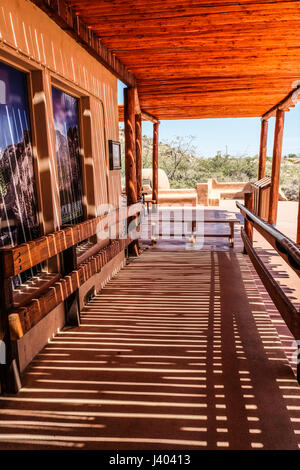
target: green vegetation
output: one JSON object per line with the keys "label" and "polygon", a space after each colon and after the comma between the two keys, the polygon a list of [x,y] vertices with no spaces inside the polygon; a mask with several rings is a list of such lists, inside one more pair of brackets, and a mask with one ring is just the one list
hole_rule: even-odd
{"label": "green vegetation", "polygon": [[[235,181],[256,181],[258,172],[258,157],[249,157],[245,156],[235,157],[218,152],[216,156],[209,158],[198,157],[195,149],[193,145],[194,137],[182,138],[178,137],[170,143],[159,142],[159,167],[165,171],[169,179],[172,188],[194,188],[197,183],[205,182],[210,178],[214,178],[220,181],[226,182]],[[288,200],[297,200],[299,193],[300,169],[300,158],[293,154],[290,154],[282,159],[280,188]],[[152,168],[152,139],[143,135],[143,168]],[[268,177],[271,173],[272,159],[268,156],[267,160],[266,171]],[[123,148],[124,146],[124,135],[122,130],[120,130],[120,139]],[[124,173],[124,160],[122,163],[122,170]]]}

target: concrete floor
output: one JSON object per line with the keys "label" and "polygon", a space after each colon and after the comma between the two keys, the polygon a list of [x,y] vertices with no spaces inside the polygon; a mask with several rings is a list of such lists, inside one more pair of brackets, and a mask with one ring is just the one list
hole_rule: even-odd
{"label": "concrete floor", "polygon": [[23,388],[16,397],[0,397],[0,449],[252,449],[298,449],[300,445],[300,392],[280,337],[280,328],[266,307],[264,293],[246,256],[242,255],[238,237],[235,249],[230,249],[226,241],[210,239],[202,251],[189,251],[174,243],[164,248],[163,242],[147,250],[124,269],[82,311],[82,326],[60,332],[41,352],[27,370],[23,378]]}

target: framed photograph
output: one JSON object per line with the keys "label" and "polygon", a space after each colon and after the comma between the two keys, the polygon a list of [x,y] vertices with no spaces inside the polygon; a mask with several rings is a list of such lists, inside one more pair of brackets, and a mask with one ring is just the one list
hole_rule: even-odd
{"label": "framed photograph", "polygon": [[121,147],[120,142],[109,140],[109,162],[110,170],[121,169]]}

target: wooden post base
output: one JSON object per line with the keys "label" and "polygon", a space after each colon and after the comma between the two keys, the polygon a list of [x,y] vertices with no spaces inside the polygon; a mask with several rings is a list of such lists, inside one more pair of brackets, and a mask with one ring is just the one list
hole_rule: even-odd
{"label": "wooden post base", "polygon": [[66,325],[71,326],[80,326],[80,315],[79,298],[78,289],[77,291],[70,295],[65,301],[65,309],[66,321]]}
{"label": "wooden post base", "polygon": [[[80,314],[79,297],[79,293],[78,289],[70,295],[65,301],[65,309],[66,325],[73,326],[80,326]],[[67,275],[74,270],[77,269],[77,261],[76,246],[73,246],[62,252],[62,274]]]}
{"label": "wooden post base", "polygon": [[21,380],[17,363],[16,359],[12,359],[10,364],[2,365],[0,367],[0,394],[16,394],[22,388]]}
{"label": "wooden post base", "polygon": [[139,255],[139,249],[138,240],[135,240],[129,244],[128,247],[128,254],[129,256],[133,256],[138,257]]}

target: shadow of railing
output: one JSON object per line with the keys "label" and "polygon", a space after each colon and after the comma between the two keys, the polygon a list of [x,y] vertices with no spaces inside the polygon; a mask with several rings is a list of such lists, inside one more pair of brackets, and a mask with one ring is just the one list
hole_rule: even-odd
{"label": "shadow of railing", "polygon": [[161,252],[150,249],[119,273],[83,310],[81,326],[59,332],[31,364],[24,376],[24,387],[17,396],[0,398],[0,448],[29,449],[65,448],[90,449],[298,449],[297,435],[300,431],[300,395],[299,388],[280,345],[277,333],[266,312],[245,258],[234,252]]}

